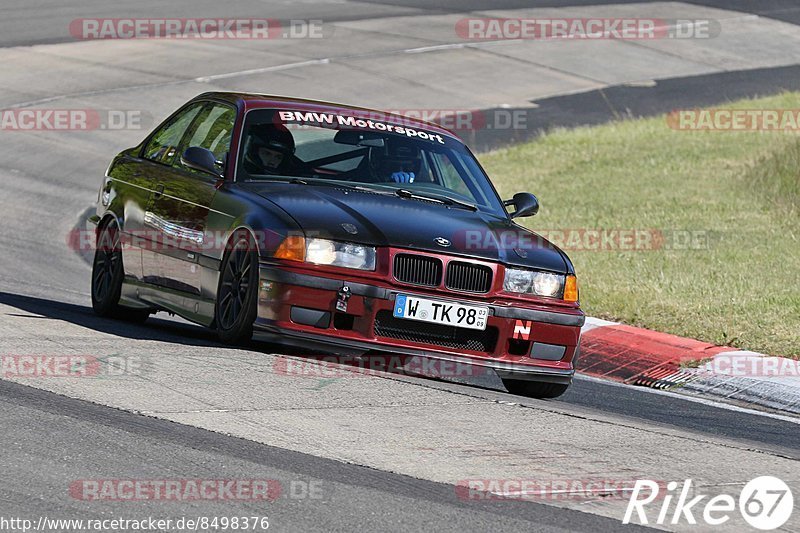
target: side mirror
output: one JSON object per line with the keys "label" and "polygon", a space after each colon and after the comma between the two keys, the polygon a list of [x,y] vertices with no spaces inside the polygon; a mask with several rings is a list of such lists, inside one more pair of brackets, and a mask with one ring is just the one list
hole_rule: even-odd
{"label": "side mirror", "polygon": [[510,218],[525,217],[536,215],[539,209],[539,202],[534,194],[522,192],[514,195],[512,199],[504,201],[505,206],[515,205],[515,211],[510,214]]}
{"label": "side mirror", "polygon": [[220,172],[218,163],[214,154],[210,150],[199,147],[188,147],[181,157],[181,163],[187,167],[198,171],[210,174],[217,178],[223,178],[222,173]]}

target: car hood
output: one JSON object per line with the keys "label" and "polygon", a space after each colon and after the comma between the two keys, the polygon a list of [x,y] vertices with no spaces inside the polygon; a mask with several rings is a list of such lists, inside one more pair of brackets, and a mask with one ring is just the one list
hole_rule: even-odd
{"label": "car hood", "polygon": [[[504,218],[485,213],[418,200],[331,186],[321,186],[273,182],[265,183],[248,182],[240,186],[276,205],[292,217],[308,236],[382,246],[423,250],[435,253],[462,255],[525,267],[542,269],[567,274],[567,263],[560,250],[534,233],[509,222]],[[450,244],[443,247],[438,241],[445,238]]]}

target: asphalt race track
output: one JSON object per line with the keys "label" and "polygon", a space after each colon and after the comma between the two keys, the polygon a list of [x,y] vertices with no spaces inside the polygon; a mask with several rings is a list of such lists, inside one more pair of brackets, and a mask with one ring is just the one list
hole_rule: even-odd
{"label": "asphalt race track", "polygon": [[[7,0],[0,8],[0,108],[125,110],[141,116],[141,127],[54,132],[2,132],[0,222],[0,354],[79,355],[135,361],[136,370],[96,378],[0,379],[0,517],[99,518],[265,515],[275,531],[617,531],[626,499],[571,497],[525,501],[473,501],[456,491],[457,482],[470,479],[611,480],[693,481],[702,494],[733,492],[760,474],[781,477],[800,498],[800,420],[580,377],[558,401],[537,401],[486,388],[393,374],[369,375],[342,368],[331,378],[292,375],[281,370],[298,355],[268,344],[232,349],[216,342],[212,333],[160,313],[139,326],[97,318],[90,311],[88,253],[68,248],[67,233],[82,228],[109,159],[120,150],[135,144],[175,107],[206,90],[236,90],[297,95],[384,108],[523,109],[540,100],[542,125],[602,122],[606,116],[587,117],[599,91],[640,103],[642,115],[663,111],[654,101],[691,101],[690,85],[709,104],[715,79],[731,79],[730,94],[746,96],[800,87],[798,8],[790,1],[758,2],[759,17],[734,10],[752,8],[746,2],[603,2],[590,0],[467,2],[378,1],[314,0],[295,2],[184,0],[167,3],[144,0],[127,7],[101,1]],[[619,63],[619,71],[595,65],[586,48],[562,49],[552,43],[511,43],[482,47],[464,47],[451,31],[455,21],[467,16],[520,16],[531,4],[576,16],[583,12],[683,17],[710,16],[729,22],[732,36],[708,45],[667,50],[665,44],[594,43]],[[249,42],[78,41],[69,34],[69,22],[80,17],[224,17],[320,19],[333,30],[322,39]],[[87,501],[70,494],[69,485],[85,479],[224,479],[276,479],[284,490],[274,502]],[[658,88],[653,97],[630,94],[643,79]],[[800,531],[797,512],[784,530]],[[496,69],[504,74],[484,75],[479,69]],[[681,523],[669,529],[699,531]],[[740,517],[728,525],[743,528]]]}

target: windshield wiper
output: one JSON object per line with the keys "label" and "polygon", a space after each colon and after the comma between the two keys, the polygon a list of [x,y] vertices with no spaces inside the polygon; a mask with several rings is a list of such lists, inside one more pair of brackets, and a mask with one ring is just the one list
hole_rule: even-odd
{"label": "windshield wiper", "polygon": [[415,193],[406,189],[396,189],[395,194],[402,198],[415,199],[436,202],[444,205],[461,207],[470,210],[475,211],[479,208],[473,204],[456,199],[448,196],[432,195],[423,195]]}
{"label": "windshield wiper", "polygon": [[476,205],[444,195],[431,195],[419,194],[406,189],[396,189],[388,190],[380,188],[364,186],[331,179],[291,177],[290,179],[275,178],[275,181],[288,181],[288,183],[303,185],[319,185],[359,191],[390,196],[396,196],[407,199],[412,199],[433,202],[448,206],[455,206],[474,211],[478,210]]}
{"label": "windshield wiper", "polygon": [[394,195],[394,193],[377,189],[375,188],[352,184],[331,179],[313,178],[301,178],[295,177],[288,181],[291,183],[305,185],[319,185],[344,189],[361,191],[385,195]]}

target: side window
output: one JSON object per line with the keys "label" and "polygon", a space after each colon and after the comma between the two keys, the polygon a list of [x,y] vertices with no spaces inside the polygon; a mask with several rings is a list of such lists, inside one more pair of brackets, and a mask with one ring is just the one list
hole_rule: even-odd
{"label": "side window", "polygon": [[[211,104],[204,108],[198,116],[188,141],[181,145],[181,150],[191,147],[200,147],[210,150],[215,156],[218,161],[223,161],[225,154],[229,151],[236,115],[235,109],[227,105],[219,104]],[[186,169],[192,172],[197,172],[190,169]],[[176,164],[180,163],[178,158]]]}
{"label": "side window", "polygon": [[194,119],[205,104],[203,103],[196,103],[191,106],[172,119],[169,123],[165,125],[155,133],[147,144],[142,157],[153,161],[171,165],[176,158],[180,142],[189,127]]}

